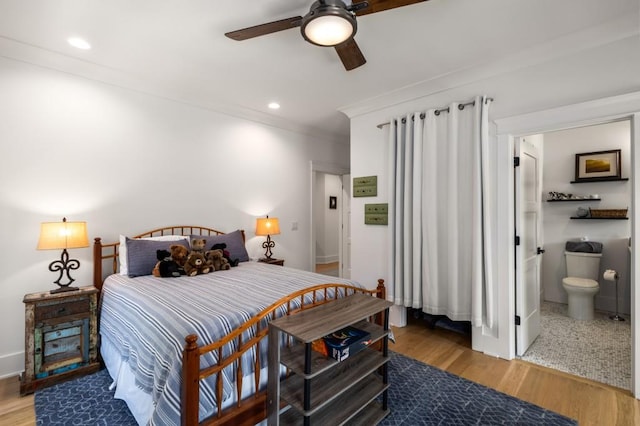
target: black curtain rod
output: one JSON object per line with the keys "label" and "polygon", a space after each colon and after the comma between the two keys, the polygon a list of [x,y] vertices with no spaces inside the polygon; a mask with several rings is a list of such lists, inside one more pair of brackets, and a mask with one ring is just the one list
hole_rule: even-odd
{"label": "black curtain rod", "polygon": [[[462,111],[467,106],[475,106],[475,101],[470,101],[470,102],[458,104],[458,109]],[[444,108],[437,109],[433,112],[437,116],[444,112],[450,112],[449,106]],[[390,122],[387,122],[376,125],[380,129],[386,125],[390,124]],[[420,119],[424,119],[426,117],[426,113],[420,113]],[[490,98],[486,98],[485,102],[491,102],[495,99],[488,97]],[[401,122],[406,124],[406,118],[402,118]],[[412,116],[412,120],[414,120],[416,116]]]}

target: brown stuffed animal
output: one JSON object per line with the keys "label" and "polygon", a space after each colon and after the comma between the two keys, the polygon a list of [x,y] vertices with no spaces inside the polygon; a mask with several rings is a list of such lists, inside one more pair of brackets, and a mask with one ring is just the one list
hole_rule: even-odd
{"label": "brown stuffed animal", "polygon": [[191,250],[197,252],[198,252],[204,255],[204,254],[206,247],[206,239],[200,238],[202,239],[192,239],[191,242]]}
{"label": "brown stuffed animal", "polygon": [[185,263],[184,268],[186,275],[190,276],[194,276],[199,274],[203,274],[210,273],[211,269],[206,260],[204,256],[200,253],[191,251],[188,256]]}
{"label": "brown stuffed animal", "polygon": [[184,268],[189,252],[189,250],[185,246],[181,245],[170,245],[170,251],[171,257],[180,267]]}
{"label": "brown stuffed animal", "polygon": [[224,256],[223,251],[219,249],[211,250],[205,252],[205,256],[208,264],[212,267],[212,271],[226,270],[230,269],[230,265],[228,261]]}

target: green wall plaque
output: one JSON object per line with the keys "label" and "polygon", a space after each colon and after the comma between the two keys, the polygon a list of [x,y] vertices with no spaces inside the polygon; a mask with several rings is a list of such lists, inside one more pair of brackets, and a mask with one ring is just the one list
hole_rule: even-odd
{"label": "green wall plaque", "polygon": [[365,224],[378,225],[388,225],[388,203],[382,203],[378,204],[365,204]]}
{"label": "green wall plaque", "polygon": [[377,176],[369,176],[365,177],[359,177],[353,178],[353,197],[366,197],[377,196]]}

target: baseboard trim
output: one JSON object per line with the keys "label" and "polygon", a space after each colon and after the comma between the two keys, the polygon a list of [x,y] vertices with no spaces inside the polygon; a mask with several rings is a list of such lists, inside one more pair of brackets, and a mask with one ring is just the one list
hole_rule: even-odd
{"label": "baseboard trim", "polygon": [[2,355],[0,357],[0,379],[11,377],[18,375],[24,370],[24,351],[23,351]]}
{"label": "baseboard trim", "polygon": [[330,255],[326,256],[316,256],[316,264],[325,264],[334,263],[339,261],[339,256],[337,255]]}

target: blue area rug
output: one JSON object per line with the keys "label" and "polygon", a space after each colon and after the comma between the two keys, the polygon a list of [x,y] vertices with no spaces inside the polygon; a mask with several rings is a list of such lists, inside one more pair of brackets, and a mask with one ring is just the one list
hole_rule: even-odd
{"label": "blue area rug", "polygon": [[54,386],[40,390],[35,392],[35,402],[36,422],[37,426],[60,426],[67,425],[90,426],[133,426],[137,424],[124,401],[113,398],[115,392],[108,389],[113,381],[105,368],[93,374],[58,384]]}
{"label": "blue area rug", "polygon": [[388,405],[391,412],[380,424],[386,426],[440,425],[444,426],[455,425],[577,425],[576,421],[508,395],[396,353],[392,353],[389,368],[390,387],[388,393]]}
{"label": "blue area rug", "polygon": [[[539,407],[398,354],[392,352],[389,367],[390,386],[389,391],[389,406],[391,413],[380,423],[385,426],[396,425],[411,426],[420,425],[578,425],[575,421]],[[112,380],[105,369],[94,374],[37,391],[35,395],[35,406],[37,426],[96,425],[122,426],[137,425],[123,400],[112,399],[114,392],[108,389]]]}

